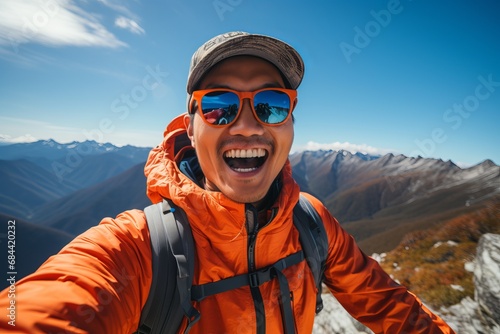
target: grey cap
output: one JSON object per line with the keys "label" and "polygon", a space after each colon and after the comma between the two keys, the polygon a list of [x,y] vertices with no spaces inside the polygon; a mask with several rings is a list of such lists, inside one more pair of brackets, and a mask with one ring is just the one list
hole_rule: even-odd
{"label": "grey cap", "polygon": [[230,57],[244,55],[256,56],[264,59],[270,62],[276,66],[282,74],[288,85],[288,88],[295,89],[300,85],[304,74],[304,64],[302,58],[296,50],[286,43],[275,38],[263,35],[253,34],[238,31],[225,33],[214,37],[201,46],[192,56],[187,85],[187,93],[191,95],[206,72],[210,70],[217,63]]}

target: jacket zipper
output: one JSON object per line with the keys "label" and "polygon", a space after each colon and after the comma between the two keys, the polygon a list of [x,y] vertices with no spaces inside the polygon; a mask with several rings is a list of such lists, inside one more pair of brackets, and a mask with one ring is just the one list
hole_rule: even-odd
{"label": "jacket zipper", "polygon": [[[255,246],[258,230],[257,211],[252,205],[246,204],[246,217],[248,232],[248,263],[249,273],[254,272],[255,270]],[[257,334],[265,334],[266,323],[265,322],[265,312],[263,300],[260,291],[259,286],[255,287],[250,287],[250,289],[254,303],[255,312],[256,316],[256,330]]]}

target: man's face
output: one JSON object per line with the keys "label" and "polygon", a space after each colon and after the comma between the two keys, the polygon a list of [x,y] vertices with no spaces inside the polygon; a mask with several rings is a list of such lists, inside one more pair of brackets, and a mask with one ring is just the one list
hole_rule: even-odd
{"label": "man's face", "polygon": [[[185,121],[192,144],[196,150],[199,162],[206,179],[205,189],[221,192],[232,200],[243,203],[252,203],[257,204],[267,193],[272,183],[283,167],[288,157],[293,140],[294,132],[292,117],[280,126],[267,126],[259,123],[252,112],[249,99],[245,99],[240,114],[235,122],[226,127],[216,128],[207,125],[202,119],[197,110],[191,123],[190,116],[186,115]],[[253,91],[261,88],[272,87],[286,88],[283,80],[278,70],[270,63],[260,58],[247,56],[238,56],[222,61],[211,69],[203,79],[198,89],[227,88],[239,91]],[[247,158],[235,158],[243,155]]]}

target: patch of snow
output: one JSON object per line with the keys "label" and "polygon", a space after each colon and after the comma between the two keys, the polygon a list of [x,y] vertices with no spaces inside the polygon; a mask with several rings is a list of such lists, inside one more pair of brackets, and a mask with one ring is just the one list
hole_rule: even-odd
{"label": "patch of snow", "polygon": [[[451,247],[459,245],[458,244],[457,242],[449,240],[449,241],[446,242],[446,246],[447,245]],[[433,248],[437,248],[444,244],[444,242],[439,241],[433,245]]]}
{"label": "patch of snow", "polygon": [[379,253],[373,253],[371,257],[379,263],[383,263],[387,254],[385,253],[377,254]]}
{"label": "patch of snow", "polygon": [[464,265],[464,269],[468,272],[474,272],[475,267],[475,263],[473,262],[466,262]]}
{"label": "patch of snow", "polygon": [[399,267],[399,264],[395,262],[392,264],[392,265],[395,271],[400,271],[401,269],[401,267]]}
{"label": "patch of snow", "polygon": [[450,284],[450,287],[455,290],[460,291],[462,291],[463,293],[464,289],[462,286],[453,284]]}

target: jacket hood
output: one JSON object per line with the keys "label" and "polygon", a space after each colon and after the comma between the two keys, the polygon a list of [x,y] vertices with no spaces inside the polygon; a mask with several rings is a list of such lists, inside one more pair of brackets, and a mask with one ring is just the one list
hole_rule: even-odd
{"label": "jacket hood", "polygon": [[[145,173],[147,180],[147,195],[153,203],[158,203],[164,198],[169,198],[178,206],[184,209],[188,215],[194,232],[196,229],[197,221],[206,228],[211,228],[206,224],[218,225],[217,222],[224,222],[217,226],[211,226],[217,229],[218,233],[231,238],[235,237],[235,229],[241,233],[245,223],[245,204],[233,201],[220,192],[208,191],[201,187],[189,177],[182,173],[178,165],[185,152],[193,149],[191,145],[183,119],[184,113],[175,118],[165,129],[163,142],[151,150],[145,166]],[[290,214],[293,209],[292,203],[297,203],[299,196],[299,188],[292,177],[290,163],[288,159],[281,173],[282,183],[282,189],[274,205],[280,208],[277,215]],[[197,214],[188,214],[193,211]]]}

